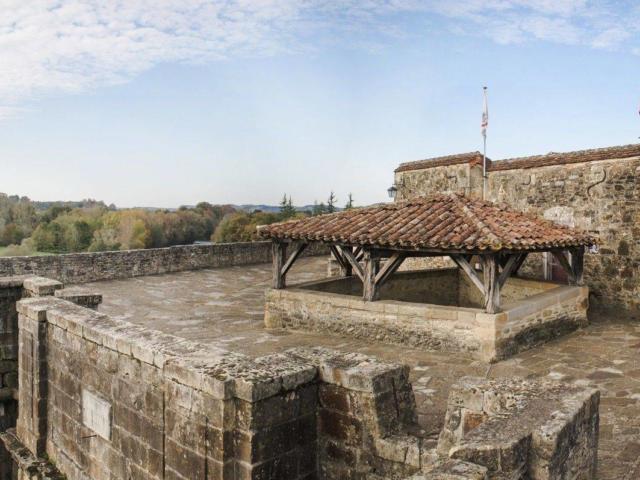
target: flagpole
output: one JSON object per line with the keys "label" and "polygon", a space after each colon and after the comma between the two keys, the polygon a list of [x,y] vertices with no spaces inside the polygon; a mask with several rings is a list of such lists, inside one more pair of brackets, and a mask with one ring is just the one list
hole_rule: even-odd
{"label": "flagpole", "polygon": [[486,162],[486,129],[488,125],[488,119],[487,96],[487,88],[485,85],[483,88],[484,101],[483,110],[483,127],[482,131],[483,137],[483,181],[482,200],[486,200],[487,175]]}
{"label": "flagpole", "polygon": [[482,200],[486,200],[486,189],[487,183],[486,162],[486,132],[483,136],[483,189]]}

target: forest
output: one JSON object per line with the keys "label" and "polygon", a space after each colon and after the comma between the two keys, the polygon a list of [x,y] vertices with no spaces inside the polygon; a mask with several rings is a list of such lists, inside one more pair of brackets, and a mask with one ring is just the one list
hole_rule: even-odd
{"label": "forest", "polygon": [[[174,210],[166,209],[146,209],[142,208],[118,209],[114,205],[90,199],[77,202],[35,202],[28,198],[0,193],[0,256],[52,254],[91,251],[124,250],[161,247],[189,244],[199,241],[228,242],[257,240],[256,227],[293,218],[333,212],[338,210],[335,196],[332,191],[326,204],[316,202],[311,210],[299,211],[294,207],[291,197],[285,194],[277,212],[245,211],[230,205],[213,205],[204,201],[192,207],[184,206]],[[350,194],[345,208],[353,208],[353,201]]]}

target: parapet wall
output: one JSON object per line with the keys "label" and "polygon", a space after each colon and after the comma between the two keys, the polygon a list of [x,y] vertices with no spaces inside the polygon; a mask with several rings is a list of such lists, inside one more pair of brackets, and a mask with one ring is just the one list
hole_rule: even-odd
{"label": "parapet wall", "polygon": [[[512,427],[491,420],[502,400],[498,399],[484,409],[474,399],[479,395],[492,400],[493,383],[484,384],[480,379],[458,388],[451,408],[479,409],[488,416],[456,434],[455,411],[447,417],[447,448],[437,449],[436,440],[417,436],[415,401],[406,366],[384,363],[360,354],[345,354],[321,348],[301,348],[253,359],[208,345],[203,345],[108,317],[55,296],[27,298],[18,302],[20,406],[17,429],[0,433],[0,480],[120,480],[139,479],[208,480],[338,480],[364,478],[373,480],[430,479],[486,480],[502,478],[516,459],[524,475],[507,477],[553,480],[590,479],[597,449],[597,391],[569,387],[502,382],[500,390],[508,401],[512,388],[520,405],[530,406],[528,390],[538,398],[554,398],[547,406],[555,414],[533,419],[517,432],[526,440],[519,449],[506,451],[499,439],[512,433]],[[559,465],[570,457],[573,474],[544,467]],[[484,438],[483,455],[475,455],[470,440]],[[545,437],[534,437],[540,446],[527,444],[531,431],[545,431]],[[512,405],[507,401],[506,410],[496,412],[501,420],[511,416]],[[492,426],[493,436],[484,437],[484,425]],[[468,431],[480,424],[478,436]],[[500,465],[493,461],[496,454],[503,460]]]}
{"label": "parapet wall", "polygon": [[[36,275],[72,284],[134,277],[208,268],[215,268],[271,262],[271,242],[260,242],[245,242],[203,245],[188,245],[163,248],[87,253],[79,253],[44,256],[10,257],[0,257],[0,276],[25,275]],[[321,245],[313,245],[304,252],[307,256],[326,253],[326,248]]]}
{"label": "parapet wall", "polygon": [[[19,452],[23,445],[33,458],[29,465],[40,465],[45,457],[67,478],[87,480],[144,478],[149,479],[310,479],[315,478],[342,479],[358,470],[372,469],[365,461],[377,436],[403,432],[405,422],[415,418],[415,407],[407,367],[383,363],[359,354],[341,354],[321,349],[299,349],[255,359],[122,322],[55,297],[26,299],[18,302],[20,357],[20,411],[16,431],[3,435],[4,444]],[[356,465],[343,465],[333,457],[341,443],[360,459]],[[353,405],[330,403],[346,396],[354,401]],[[378,472],[385,478],[385,459],[378,459]],[[417,468],[407,467],[408,474]]]}

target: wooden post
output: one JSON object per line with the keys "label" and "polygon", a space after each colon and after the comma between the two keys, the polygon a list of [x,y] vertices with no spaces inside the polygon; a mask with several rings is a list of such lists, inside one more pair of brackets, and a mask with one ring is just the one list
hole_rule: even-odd
{"label": "wooden post", "polygon": [[375,279],[376,275],[375,266],[376,260],[369,249],[365,249],[363,257],[364,264],[363,287],[363,299],[366,301],[373,301],[377,300],[378,295],[376,282]]}
{"label": "wooden post", "polygon": [[485,293],[485,309],[487,313],[496,313],[500,311],[500,294],[499,271],[499,261],[496,254],[487,254],[482,256]]}
{"label": "wooden post", "polygon": [[272,244],[273,280],[272,285],[274,289],[284,289],[286,285],[285,280],[286,276],[282,274],[284,264],[285,264],[287,244],[283,242],[279,242],[274,240]]}
{"label": "wooden post", "polygon": [[579,286],[584,285],[584,255],[585,249],[583,246],[576,248],[571,251],[571,265],[574,276],[574,283]]}

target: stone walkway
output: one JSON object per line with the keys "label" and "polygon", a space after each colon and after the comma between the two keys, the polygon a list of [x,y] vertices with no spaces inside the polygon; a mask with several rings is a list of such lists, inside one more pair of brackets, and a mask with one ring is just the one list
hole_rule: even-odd
{"label": "stone walkway", "polygon": [[[619,322],[614,319],[594,319],[591,326],[538,348],[493,365],[488,365],[461,354],[434,353],[323,335],[274,331],[263,329],[263,295],[271,280],[270,264],[210,270],[204,270],[82,285],[83,290],[90,289],[102,293],[105,299],[100,311],[119,318],[191,339],[212,344],[253,356],[260,356],[295,346],[321,345],[340,350],[366,353],[389,361],[406,363],[412,367],[412,379],[422,426],[427,432],[436,433],[441,429],[449,386],[456,378],[466,375],[499,377],[515,375],[534,378],[545,377],[578,384],[595,386],[601,390],[600,425],[599,480],[640,480],[640,323]],[[298,261],[287,278],[290,284],[325,277],[327,265],[325,258],[307,258]]]}

